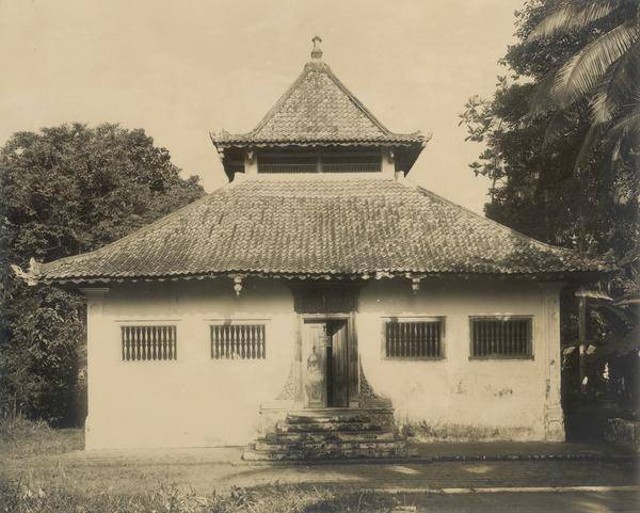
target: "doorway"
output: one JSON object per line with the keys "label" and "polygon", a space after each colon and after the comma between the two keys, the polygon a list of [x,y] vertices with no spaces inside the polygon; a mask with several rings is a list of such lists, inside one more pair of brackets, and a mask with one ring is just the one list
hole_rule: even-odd
{"label": "doorway", "polygon": [[318,408],[349,407],[350,392],[349,357],[350,359],[348,328],[348,319],[315,319],[303,321],[303,364],[304,406],[308,408]]}

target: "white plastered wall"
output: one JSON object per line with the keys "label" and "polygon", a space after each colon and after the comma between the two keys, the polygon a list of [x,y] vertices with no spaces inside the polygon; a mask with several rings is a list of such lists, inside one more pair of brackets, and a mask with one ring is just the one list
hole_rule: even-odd
{"label": "white plastered wall", "polygon": [[[559,287],[528,282],[498,281],[477,282],[469,281],[424,283],[414,296],[409,282],[403,284],[380,280],[369,284],[361,293],[357,324],[359,352],[364,373],[375,392],[392,401],[398,419],[415,428],[416,433],[429,438],[473,440],[492,439],[535,440],[562,440],[564,436],[560,398]],[[532,316],[533,359],[504,360],[492,359],[470,359],[470,316]],[[444,358],[440,360],[384,360],[383,355],[383,324],[387,317],[411,318],[425,316],[443,317],[445,321]]]}
{"label": "white plastered wall", "polygon": [[[88,290],[88,352],[89,414],[86,425],[86,448],[161,447],[185,447],[239,445],[252,441],[260,429],[260,405],[273,403],[287,382],[294,356],[298,320],[289,288],[276,281],[248,280],[238,298],[229,279],[180,282],[140,283]],[[391,400],[399,421],[428,426],[431,433],[447,438],[478,439],[559,440],[564,438],[560,400],[560,360],[558,286],[523,282],[426,282],[415,296],[408,281],[379,280],[362,288],[356,326],[361,364],[374,391]],[[533,317],[533,360],[469,360],[469,317],[479,315],[523,315]],[[434,361],[391,361],[382,359],[383,321],[393,317],[441,316],[445,318],[445,359]],[[222,320],[266,322],[266,360],[212,360],[210,354],[209,323]],[[177,326],[178,359],[174,361],[122,361],[121,326],[170,324]]]}
{"label": "white plastered wall", "polygon": [[[107,290],[88,290],[88,396],[89,413],[86,424],[86,448],[161,447],[190,447],[246,444],[256,435],[260,404],[274,399],[286,383],[293,354],[296,320],[290,290],[276,282],[252,281],[245,283],[240,297],[236,297],[231,279],[120,285]],[[213,360],[210,356],[210,322],[222,320],[266,322],[266,360]],[[160,325],[177,325],[177,361],[122,361],[121,325]]]}

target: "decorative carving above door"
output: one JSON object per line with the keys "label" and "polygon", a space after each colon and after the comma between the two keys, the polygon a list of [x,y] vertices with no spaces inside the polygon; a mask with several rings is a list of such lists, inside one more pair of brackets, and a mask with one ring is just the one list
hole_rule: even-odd
{"label": "decorative carving above door", "polygon": [[331,285],[300,283],[290,284],[294,298],[294,308],[297,313],[304,314],[320,313],[324,314],[333,313],[347,313],[357,310],[357,300],[360,287],[352,284],[336,285]]}

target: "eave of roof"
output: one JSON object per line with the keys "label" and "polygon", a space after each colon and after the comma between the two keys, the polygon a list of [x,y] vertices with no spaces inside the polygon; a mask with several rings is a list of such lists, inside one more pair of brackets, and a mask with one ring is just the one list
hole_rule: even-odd
{"label": "eave of roof", "polygon": [[567,249],[546,245],[471,212],[408,182],[378,178],[330,179],[325,177],[293,179],[252,178],[233,183],[126,237],[93,252],[35,265],[30,274],[32,279],[42,282],[93,283],[142,279],[157,280],[199,278],[234,275],[293,278],[367,279],[371,277],[486,276],[556,277],[584,273],[610,272],[613,265],[602,259],[581,255]]}
{"label": "eave of roof", "polygon": [[242,148],[246,147],[295,146],[355,146],[384,145],[392,147],[413,146],[424,147],[430,139],[430,135],[425,135],[419,132],[411,134],[390,134],[389,136],[371,137],[325,138],[298,136],[299,137],[263,138],[256,137],[251,134],[229,134],[223,131],[217,134],[210,134],[212,142],[220,149],[235,147]]}

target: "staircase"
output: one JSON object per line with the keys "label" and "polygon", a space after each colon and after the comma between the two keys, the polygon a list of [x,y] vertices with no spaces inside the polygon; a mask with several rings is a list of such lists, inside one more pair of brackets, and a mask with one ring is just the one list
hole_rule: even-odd
{"label": "staircase", "polygon": [[285,419],[277,423],[274,430],[250,445],[243,453],[243,459],[249,461],[325,460],[330,459],[399,458],[409,456],[406,439],[397,434],[394,427],[392,410],[324,409],[320,410],[305,410],[288,413]]}

